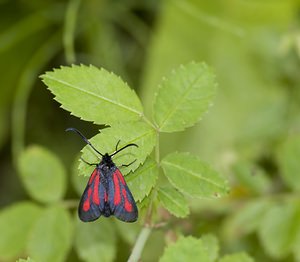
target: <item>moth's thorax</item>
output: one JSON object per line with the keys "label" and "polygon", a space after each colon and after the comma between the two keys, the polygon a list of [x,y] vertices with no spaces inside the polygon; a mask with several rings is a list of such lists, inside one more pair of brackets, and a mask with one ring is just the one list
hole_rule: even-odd
{"label": "moth's thorax", "polygon": [[108,153],[106,153],[102,158],[102,159],[98,166],[96,167],[105,172],[111,171],[109,170],[114,170],[115,168],[116,167]]}

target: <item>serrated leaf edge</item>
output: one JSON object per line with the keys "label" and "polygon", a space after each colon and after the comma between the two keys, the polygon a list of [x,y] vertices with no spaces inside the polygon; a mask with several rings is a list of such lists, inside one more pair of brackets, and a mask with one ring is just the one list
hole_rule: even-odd
{"label": "serrated leaf edge", "polygon": [[[146,172],[147,171],[156,167],[156,163],[154,163],[150,166],[143,170],[144,171],[138,174],[137,173],[138,168],[141,168],[145,161],[141,164],[133,171],[131,171],[125,175],[124,176],[127,183],[131,181],[131,180],[135,178],[142,173]],[[150,187],[149,192],[147,192],[144,196],[144,197],[139,200],[136,201],[138,202],[142,202],[144,198],[149,196],[150,195],[152,190],[155,186],[158,178],[158,171],[157,174],[155,177],[155,179],[153,185]],[[127,177],[130,175],[130,178]]]}
{"label": "serrated leaf edge", "polygon": [[[140,116],[140,117],[143,115],[142,112],[137,111],[127,106],[120,103],[117,103],[111,100],[99,95],[88,91],[81,88],[79,88],[64,81],[56,79],[56,78],[49,76],[49,73],[46,78],[57,82],[61,84],[63,84],[74,89],[82,92],[100,99],[107,102],[111,103],[111,104],[119,106],[123,108]],[[47,88],[54,94],[51,90],[51,88],[49,87]],[[44,77],[43,81],[44,83],[44,79],[45,79]],[[57,97],[56,95],[55,97]]]}
{"label": "serrated leaf edge", "polygon": [[[159,126],[158,123],[156,123],[154,116],[154,108],[156,100],[156,98],[158,94],[160,89],[163,88],[163,83],[170,79],[168,78],[170,77],[163,76],[162,79],[161,83],[158,84],[158,88],[154,95],[154,100],[152,109],[152,113],[155,126],[161,131],[159,132],[171,132],[169,131],[165,131],[161,130],[163,126],[164,125]],[[199,63],[192,61],[192,62],[185,64],[186,65],[180,64],[178,68],[174,69],[172,69],[170,74],[168,75],[175,75],[179,69],[181,70],[185,70],[187,66],[192,65],[197,65],[202,66],[206,69],[210,69],[209,68],[206,63],[203,62]],[[193,126],[203,118],[203,117],[209,110],[213,105],[212,101],[208,106],[207,108],[198,119],[195,123],[187,125],[184,127],[176,129],[176,131],[181,131]],[[216,89],[218,85],[215,81],[213,85],[215,89]],[[167,118],[163,121],[164,122],[165,122]],[[174,132],[176,132],[175,131],[171,131]]]}
{"label": "serrated leaf edge", "polygon": [[[170,162],[167,162],[166,159],[167,158],[171,155],[183,155],[191,157],[197,160],[202,162],[199,158],[186,152],[173,152],[168,155],[161,161],[161,165],[164,163],[170,164]],[[220,186],[219,184],[213,182],[211,183],[222,189],[228,192],[229,192],[228,181],[229,180],[224,179],[224,186]],[[177,187],[173,181],[172,181],[166,176],[168,180],[172,185],[174,187],[180,191],[180,192],[190,196],[192,197],[196,197],[194,195],[189,193],[189,192],[184,191]],[[211,199],[211,197],[208,197],[202,196],[201,199]],[[220,196],[218,193],[214,196],[217,198],[221,197]],[[210,165],[204,162],[207,166],[213,170],[210,166]],[[208,179],[202,179],[205,180],[208,182],[212,182]],[[195,175],[194,174],[194,173],[191,175],[195,176],[198,178],[200,177]],[[181,170],[185,170],[186,169],[180,168]],[[177,165],[172,165],[175,166]],[[172,166],[171,164],[170,166]],[[197,198],[199,198],[198,196]]]}
{"label": "serrated leaf edge", "polygon": [[[168,194],[166,194],[163,190],[163,188],[160,188],[158,191],[158,193],[162,194],[170,200],[171,200],[171,202],[175,203],[177,207],[179,207],[180,210],[182,210],[181,206],[178,202],[178,201],[173,200],[175,199],[170,198]],[[187,213],[184,215],[180,215],[176,214],[172,211],[165,207],[165,206],[162,201],[160,201],[165,208],[172,214],[177,217],[185,217],[189,215],[190,214],[190,210],[189,209],[187,205]],[[182,197],[184,198],[183,194]],[[178,193],[182,194],[179,192],[178,192]],[[159,199],[159,195],[158,196]]]}

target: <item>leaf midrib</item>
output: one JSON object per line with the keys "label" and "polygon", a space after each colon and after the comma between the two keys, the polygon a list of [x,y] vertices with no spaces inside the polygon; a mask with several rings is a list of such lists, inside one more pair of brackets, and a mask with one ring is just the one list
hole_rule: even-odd
{"label": "leaf midrib", "polygon": [[175,203],[175,204],[181,211],[185,213],[185,210],[182,208],[181,207],[180,203],[174,199],[168,194],[164,191],[162,190],[164,189],[160,189],[160,193],[161,193],[166,197],[172,202]]}
{"label": "leaf midrib", "polygon": [[78,87],[71,84],[67,82],[60,80],[56,78],[54,78],[48,75],[46,75],[44,79],[48,78],[49,79],[57,82],[61,84],[63,84],[76,90],[78,90],[82,92],[95,97],[101,99],[114,105],[116,105],[128,110],[129,111],[134,113],[140,116],[142,115],[142,112],[136,110],[123,104],[117,102],[107,98],[94,93]]}
{"label": "leaf midrib", "polygon": [[[127,177],[128,181],[128,182],[134,179],[138,176],[140,176],[146,172],[150,170],[155,168],[156,166],[156,164],[154,163],[148,166],[148,167],[143,169],[141,172],[135,172],[130,175],[130,177]],[[126,177],[128,175],[127,173]]]}
{"label": "leaf midrib", "polygon": [[173,104],[175,104],[174,108],[173,106],[166,115],[166,116],[161,123],[159,127],[160,129],[164,126],[165,122],[169,119],[171,115],[173,115],[176,110],[183,102],[188,95],[193,89],[192,86],[197,82],[200,77],[200,75],[199,75],[191,82],[187,88],[187,90],[185,91],[183,96],[180,96],[180,99],[176,100],[180,102],[176,103]]}
{"label": "leaf midrib", "polygon": [[207,182],[212,184],[221,189],[225,189],[225,186],[220,185],[213,181],[200,175],[200,176],[196,173],[181,167],[181,166],[171,163],[172,162],[163,161],[163,163],[176,168],[185,172],[199,179],[201,179]]}

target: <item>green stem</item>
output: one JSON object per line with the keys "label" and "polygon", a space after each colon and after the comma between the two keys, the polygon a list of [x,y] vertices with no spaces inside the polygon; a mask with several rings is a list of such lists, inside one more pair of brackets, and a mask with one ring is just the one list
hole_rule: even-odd
{"label": "green stem", "polygon": [[149,227],[143,227],[143,228],[140,233],[138,237],[132,252],[128,260],[128,262],[138,262],[141,256],[141,254],[143,250],[145,244],[147,240],[150,235],[152,229]]}
{"label": "green stem", "polygon": [[[145,220],[145,224],[140,233],[137,239],[131,254],[128,260],[128,262],[138,262],[140,258],[145,244],[152,230],[152,221],[151,223],[152,213],[153,197],[151,197],[150,204],[149,204]],[[156,125],[155,125],[148,119],[147,119],[145,115],[142,115],[142,119],[149,125],[153,128],[155,129],[157,138],[155,148],[155,159],[158,166],[160,161],[159,148],[159,131]]]}
{"label": "green stem", "polygon": [[156,139],[155,154],[155,158],[157,166],[159,166],[160,162],[160,155],[159,140],[159,133],[157,130],[156,134],[157,138]]}
{"label": "green stem", "polygon": [[59,32],[50,37],[50,39],[47,39],[45,43],[32,57],[24,68],[25,68],[20,77],[19,83],[18,83],[15,96],[13,103],[12,116],[12,152],[13,160],[16,167],[17,161],[19,154],[23,151],[25,143],[25,128],[26,118],[28,99],[35,82],[39,74],[42,69],[54,55],[58,52],[60,45],[60,41],[59,41],[61,32]]}
{"label": "green stem", "polygon": [[64,25],[63,41],[67,63],[70,64],[74,63],[76,61],[74,47],[74,40],[75,30],[78,12],[80,4],[80,0],[70,0],[67,7]]}

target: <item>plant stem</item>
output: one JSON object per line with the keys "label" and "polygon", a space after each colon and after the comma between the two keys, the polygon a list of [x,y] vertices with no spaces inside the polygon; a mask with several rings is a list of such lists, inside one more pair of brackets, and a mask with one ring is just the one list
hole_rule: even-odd
{"label": "plant stem", "polygon": [[150,227],[144,226],[139,235],[136,242],[132,252],[128,260],[128,262],[138,262],[142,252],[145,244],[147,240],[150,235],[152,229]]}
{"label": "plant stem", "polygon": [[17,88],[13,104],[12,115],[12,153],[14,164],[16,167],[19,154],[23,151],[25,143],[25,131],[27,107],[28,103],[29,96],[38,76],[42,69],[48,62],[58,51],[60,47],[60,38],[61,32],[59,31],[45,41],[45,42],[36,52],[24,67],[24,70],[21,75]]}
{"label": "plant stem", "polygon": [[[146,242],[153,228],[151,224],[152,210],[153,198],[152,198],[148,207],[147,214],[146,213],[145,223],[136,241],[131,254],[128,260],[128,262],[138,262],[140,258]],[[156,135],[157,136],[155,148],[155,158],[157,166],[159,166],[160,161],[159,146],[159,131],[156,125],[152,123],[149,119],[147,119],[145,115],[142,115],[142,119],[149,125],[153,128],[155,129]]]}
{"label": "plant stem", "polygon": [[64,26],[63,41],[65,52],[66,60],[68,64],[72,64],[76,61],[74,47],[75,30],[78,12],[80,4],[80,0],[70,0],[68,4],[65,19]]}

